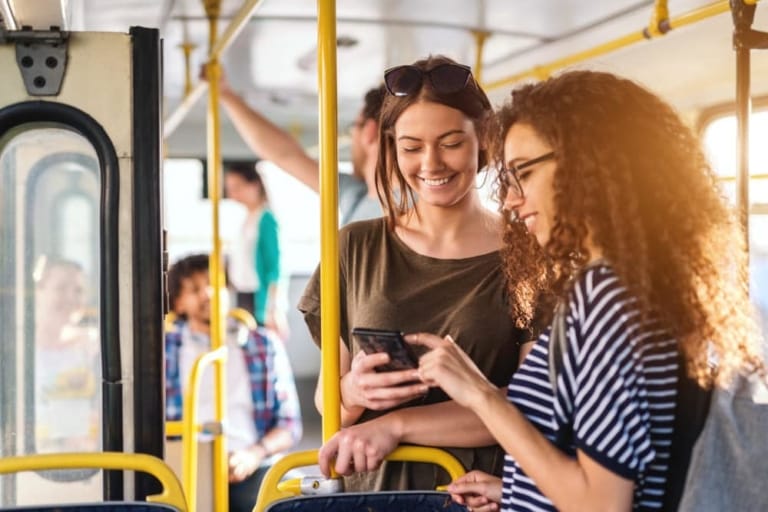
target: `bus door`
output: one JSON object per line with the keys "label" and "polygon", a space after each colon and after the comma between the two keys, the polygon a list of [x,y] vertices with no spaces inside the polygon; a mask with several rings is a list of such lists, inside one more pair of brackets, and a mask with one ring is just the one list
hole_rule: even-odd
{"label": "bus door", "polygon": [[[160,208],[160,40],[156,29],[132,28],[129,33],[93,33],[30,29],[20,20],[21,30],[0,30],[0,298],[0,456],[34,453],[106,451],[140,452],[163,457],[163,256]],[[127,478],[122,472],[60,471],[22,473],[0,479],[0,506],[91,500],[141,498],[155,491],[153,480],[143,475]]]}

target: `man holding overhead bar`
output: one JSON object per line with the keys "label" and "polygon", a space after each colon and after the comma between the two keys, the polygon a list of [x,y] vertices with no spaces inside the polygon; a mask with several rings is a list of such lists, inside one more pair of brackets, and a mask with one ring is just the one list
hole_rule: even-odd
{"label": "man holding overhead bar", "polygon": [[[381,86],[369,90],[364,97],[364,105],[350,129],[351,145],[352,175],[339,173],[339,197],[340,221],[342,225],[352,222],[382,216],[382,211],[375,186],[375,167],[378,154],[378,121],[385,89]],[[315,191],[319,193],[319,162],[307,154],[296,139],[252,108],[229,85],[223,74],[220,86],[220,100],[238,132],[248,145],[260,158],[270,161]],[[203,68],[201,78],[206,79]]]}

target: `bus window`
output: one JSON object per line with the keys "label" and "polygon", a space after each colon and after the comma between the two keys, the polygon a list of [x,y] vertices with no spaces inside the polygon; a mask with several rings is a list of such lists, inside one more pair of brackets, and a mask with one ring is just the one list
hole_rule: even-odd
{"label": "bus window", "polygon": [[[755,111],[750,120],[749,162],[750,174],[749,192],[750,206],[749,210],[750,218],[750,260],[751,292],[753,301],[757,307],[764,334],[768,337],[768,147],[764,142],[768,137],[768,110]],[[727,115],[713,119],[704,129],[703,135],[704,144],[713,167],[719,178],[724,193],[735,205],[736,197],[736,176],[737,120],[735,115]]]}
{"label": "bus window", "polygon": [[[3,397],[11,406],[2,420],[3,428],[16,433],[13,453],[47,453],[101,450],[101,399],[99,281],[99,205],[100,186],[98,159],[92,146],[84,137],[70,130],[30,124],[21,126],[12,137],[0,142],[0,168],[3,184],[0,200],[4,216],[0,220],[4,239],[2,268],[3,284],[14,290],[13,300],[2,295],[3,321],[8,320],[3,335],[3,365],[14,365],[17,372],[14,384]],[[27,485],[19,485],[18,503],[31,504],[67,491],[65,485],[54,483],[88,479],[87,488],[98,496],[101,479],[95,470],[78,470],[19,475]]]}

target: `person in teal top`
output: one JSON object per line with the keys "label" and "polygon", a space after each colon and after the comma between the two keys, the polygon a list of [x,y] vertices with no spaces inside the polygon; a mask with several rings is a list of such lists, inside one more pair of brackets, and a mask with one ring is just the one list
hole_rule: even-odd
{"label": "person in teal top", "polygon": [[260,324],[265,324],[269,305],[271,314],[276,305],[275,293],[280,276],[280,247],[278,239],[278,224],[274,215],[271,210],[266,208],[262,210],[258,226],[254,255],[254,265],[259,285],[256,291],[254,301],[254,316]]}
{"label": "person in teal top", "polygon": [[287,321],[284,309],[279,307],[278,294],[278,287],[280,280],[280,259],[279,226],[273,213],[270,209],[268,195],[262,179],[252,163],[228,164],[225,170],[224,184],[226,196],[246,206],[248,213],[239,234],[233,241],[229,261],[229,278],[237,293],[236,304],[252,313],[259,324],[272,329],[283,338],[287,337]]}

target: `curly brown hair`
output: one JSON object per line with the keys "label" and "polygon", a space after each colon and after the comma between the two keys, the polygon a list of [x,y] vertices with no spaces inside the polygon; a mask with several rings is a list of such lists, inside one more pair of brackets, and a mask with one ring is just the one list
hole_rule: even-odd
{"label": "curly brown hair", "polygon": [[[738,371],[761,368],[757,330],[749,301],[745,240],[731,208],[727,207],[698,139],[668,104],[634,82],[604,72],[574,71],[514,90],[509,101],[499,111],[490,134],[495,161],[503,162],[503,144],[509,128],[516,123],[528,124],[555,152],[554,198],[557,210],[549,241],[542,251],[534,242],[519,244],[521,223],[506,222],[504,258],[511,294],[518,302],[513,308],[529,310],[537,288],[520,289],[520,282],[548,283],[554,297],[565,297],[574,274],[586,261],[585,241],[588,233],[628,289],[638,298],[644,317],[659,319],[679,341],[689,374],[703,385],[726,382]],[[502,179],[497,182],[502,201],[507,191]],[[717,361],[717,371],[713,372],[710,357]]]}
{"label": "curly brown hair", "polygon": [[[394,227],[397,217],[409,212],[414,199],[411,191],[398,167],[394,130],[394,125],[402,113],[413,104],[420,102],[429,102],[438,103],[459,110],[471,120],[480,141],[484,140],[488,124],[493,115],[493,109],[486,95],[474,78],[470,76],[468,84],[458,92],[446,94],[439,93],[433,88],[431,80],[422,80],[420,91],[404,96],[395,96],[386,92],[379,120],[380,126],[379,136],[380,150],[376,166],[376,185],[379,198],[385,207],[389,228]],[[412,63],[426,73],[441,64],[458,64],[448,57],[437,55]],[[481,147],[478,156],[478,171],[488,164],[488,151]],[[401,192],[397,198],[394,192],[398,188]]]}

